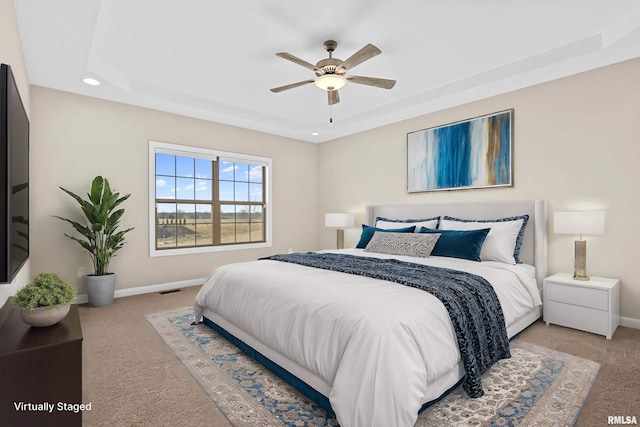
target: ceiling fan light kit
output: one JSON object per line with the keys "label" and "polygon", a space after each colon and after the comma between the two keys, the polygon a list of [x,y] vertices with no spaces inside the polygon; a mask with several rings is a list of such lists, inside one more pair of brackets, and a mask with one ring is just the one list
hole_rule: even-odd
{"label": "ceiling fan light kit", "polygon": [[324,44],[324,49],[329,53],[329,57],[321,60],[314,65],[291,54],[284,52],[275,53],[277,56],[295,63],[315,72],[316,78],[312,80],[306,80],[270,89],[272,92],[277,93],[308,84],[313,83],[319,88],[328,92],[328,104],[331,105],[337,104],[340,100],[338,90],[346,85],[348,81],[354,83],[387,89],[391,89],[395,84],[395,80],[383,79],[370,77],[352,76],[346,74],[349,70],[363,62],[381,53],[380,49],[369,43],[344,61],[333,57],[332,55],[337,46],[337,42],[328,39]]}
{"label": "ceiling fan light kit", "polygon": [[337,90],[341,88],[345,85],[347,81],[345,77],[341,75],[333,74],[325,74],[316,78],[314,82],[317,87],[326,91]]}

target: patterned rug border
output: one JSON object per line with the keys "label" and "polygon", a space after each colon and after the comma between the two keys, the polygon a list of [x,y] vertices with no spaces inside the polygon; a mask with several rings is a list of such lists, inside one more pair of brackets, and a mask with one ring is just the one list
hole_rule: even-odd
{"label": "patterned rug border", "polygon": [[[415,427],[426,427],[440,425],[446,420],[447,425],[456,426],[522,425],[529,426],[573,426],[576,421],[598,373],[600,365],[596,362],[521,341],[516,339],[511,344],[513,357],[499,362],[509,374],[509,383],[521,381],[521,388],[527,381],[527,387],[518,390],[518,397],[513,399],[512,392],[501,383],[500,370],[494,367],[483,376],[483,382],[486,392],[480,399],[469,399],[459,387],[439,402],[431,406],[421,413]],[[295,421],[296,412],[285,404],[276,405],[281,414],[276,415],[247,391],[247,384],[242,385],[208,355],[202,348],[209,340],[196,337],[189,338],[182,332],[188,327],[196,333],[227,344],[237,359],[242,359],[257,373],[273,377],[268,380],[271,386],[283,389],[281,395],[301,402],[307,399],[205,325],[190,326],[193,316],[193,308],[185,308],[150,314],[145,317],[188,372],[201,387],[215,406],[224,414],[232,425],[252,427],[274,427],[308,425]],[[532,376],[526,378],[520,374],[512,375],[518,368],[514,363],[521,369],[535,369],[540,378]],[[313,404],[308,403],[314,415],[323,418],[324,411]],[[324,425],[337,426],[334,418],[328,418]],[[543,382],[549,378],[554,378],[551,383]]]}

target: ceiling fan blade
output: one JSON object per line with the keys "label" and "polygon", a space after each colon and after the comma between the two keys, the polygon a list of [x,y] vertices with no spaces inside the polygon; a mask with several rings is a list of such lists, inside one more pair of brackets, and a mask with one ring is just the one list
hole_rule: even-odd
{"label": "ceiling fan blade", "polygon": [[396,82],[395,80],[368,77],[356,76],[344,76],[347,80],[354,83],[372,86],[380,88],[389,89],[393,88]]}
{"label": "ceiling fan blade", "polygon": [[339,103],[340,101],[339,97],[338,90],[330,90],[332,91],[327,91],[328,95],[328,103],[329,105],[333,105]]}
{"label": "ceiling fan blade", "polygon": [[314,65],[308,62],[288,53],[284,52],[280,52],[275,55],[295,63],[311,70],[316,71],[318,68]]}
{"label": "ceiling fan blade", "polygon": [[282,86],[270,89],[272,92],[277,93],[287,90],[291,89],[308,84],[314,82],[314,80],[304,80],[306,81],[302,81]]}
{"label": "ceiling fan blade", "polygon": [[372,44],[368,44],[355,53],[341,64],[340,67],[346,69],[344,70],[349,70],[363,62],[381,53],[381,50]]}

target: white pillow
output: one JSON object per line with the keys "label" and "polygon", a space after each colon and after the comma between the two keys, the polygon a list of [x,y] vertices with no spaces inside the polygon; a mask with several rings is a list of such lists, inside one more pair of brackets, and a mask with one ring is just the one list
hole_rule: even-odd
{"label": "white pillow", "polygon": [[395,229],[399,228],[412,226],[416,226],[415,231],[413,231],[417,233],[421,227],[436,229],[439,221],[439,217],[427,219],[417,219],[395,220],[379,217],[376,220],[375,227],[382,229]]}
{"label": "white pillow", "polygon": [[516,264],[514,253],[518,236],[525,219],[519,219],[511,221],[489,222],[455,221],[455,220],[442,219],[440,222],[440,229],[447,230],[473,230],[487,228],[491,228],[481,248],[480,257],[482,261],[497,261],[509,264]]}

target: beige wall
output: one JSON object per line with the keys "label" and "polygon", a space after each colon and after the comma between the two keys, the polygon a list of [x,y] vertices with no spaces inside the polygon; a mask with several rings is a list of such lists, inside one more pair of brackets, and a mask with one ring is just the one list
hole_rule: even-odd
{"label": "beige wall", "polygon": [[0,62],[11,65],[13,73],[17,83],[25,109],[29,112],[29,83],[22,48],[13,0],[0,0],[0,41]]}
{"label": "beige wall", "polygon": [[[297,250],[314,250],[317,246],[317,145],[266,134],[44,88],[32,85],[31,186],[32,202],[31,231],[33,273],[54,271],[78,286],[79,293],[84,293],[82,280],[76,278],[76,268],[83,267],[92,272],[89,256],[75,243],[63,236],[72,229],[51,215],[80,218],[74,201],[57,188],[62,186],[80,194],[86,194],[93,176],[98,175],[106,176],[116,191],[133,194],[124,204],[126,211],[122,222],[123,227],[136,227],[128,236],[127,243],[111,263],[111,269],[118,274],[117,289],[174,282],[208,276],[215,267],[222,264],[253,259],[293,248]],[[273,248],[240,250],[183,256],[149,257],[148,208],[148,140],[168,142],[269,157],[273,158]]]}
{"label": "beige wall", "polygon": [[[640,281],[637,245],[635,241],[640,235],[640,222],[637,217],[640,207],[640,166],[640,60],[633,60],[615,65],[435,113],[321,144],[319,148],[319,242],[321,247],[332,247],[336,235],[322,226],[322,218],[325,212],[340,211],[357,213],[357,221],[364,221],[365,206],[369,204],[449,202],[508,199],[547,199],[549,212],[549,273],[573,271],[573,236],[553,235],[553,212],[565,210],[606,209],[606,230],[604,236],[588,236],[588,273],[595,276],[621,278],[621,314],[640,327],[640,307]],[[411,194],[406,193],[406,133],[494,112],[514,108],[514,187]],[[346,244],[355,245],[359,234],[357,228],[346,231]]]}
{"label": "beige wall", "polygon": [[[20,39],[14,5],[12,0],[0,0],[0,62],[11,66],[24,105],[28,115],[30,110],[29,83],[22,51],[22,47]],[[27,261],[11,284],[0,284],[0,305],[4,304],[7,298],[12,295],[21,287],[30,280],[30,261]]]}

